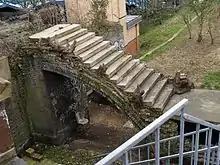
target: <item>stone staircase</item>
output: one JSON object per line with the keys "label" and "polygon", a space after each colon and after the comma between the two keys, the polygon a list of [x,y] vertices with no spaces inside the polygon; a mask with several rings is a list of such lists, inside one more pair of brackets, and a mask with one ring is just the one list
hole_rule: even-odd
{"label": "stone staircase", "polygon": [[158,110],[163,110],[169,101],[173,93],[173,89],[172,85],[168,84],[167,78],[164,78],[161,73],[156,72],[153,68],[148,68],[144,62],[142,62],[138,59],[133,59],[131,55],[127,55],[122,51],[118,51],[116,46],[111,45],[109,41],[104,41],[103,37],[99,36],[95,36],[95,32],[88,32],[88,30],[83,28],[77,24],[60,24],[33,35],[29,38],[34,41],[42,40],[42,41],[50,39],[51,41],[55,41],[59,46],[66,47],[76,46],[74,52],[76,56],[80,57],[84,64],[91,68],[91,70],[96,71],[98,70],[100,66],[105,66],[106,70],[106,74],[111,82],[114,82],[117,87],[121,89],[130,94],[134,93],[139,89],[144,92],[142,97],[145,105]]}

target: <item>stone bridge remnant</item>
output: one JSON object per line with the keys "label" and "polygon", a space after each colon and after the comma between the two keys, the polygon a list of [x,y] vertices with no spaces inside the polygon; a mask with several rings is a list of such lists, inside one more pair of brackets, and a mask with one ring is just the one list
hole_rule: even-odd
{"label": "stone bridge remnant", "polygon": [[[12,106],[9,121],[16,121],[10,126],[14,128],[18,124],[17,128],[22,134],[20,135],[17,131],[13,133],[16,147],[18,151],[26,146],[33,141],[41,141],[56,144],[60,144],[75,130],[81,125],[88,123],[88,113],[87,105],[88,103],[87,92],[91,89],[101,94],[114,104],[121,113],[137,127],[141,129],[156,118],[162,114],[173,93],[173,85],[168,83],[168,79],[153,69],[148,67],[142,62],[123,52],[118,50],[116,46],[111,45],[109,41],[104,41],[102,37],[88,31],[77,24],[61,24],[54,26],[34,35],[30,36],[30,42],[17,52],[17,58],[11,65],[13,81],[13,89]],[[162,132],[167,133],[174,133],[176,123],[169,123]],[[21,119],[20,121],[13,113],[14,110]],[[74,49],[69,50],[73,45]]]}

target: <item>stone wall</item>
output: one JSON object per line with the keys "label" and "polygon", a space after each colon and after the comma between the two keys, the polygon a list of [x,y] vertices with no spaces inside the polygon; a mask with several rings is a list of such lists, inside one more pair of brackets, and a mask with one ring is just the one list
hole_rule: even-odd
{"label": "stone wall", "polygon": [[22,149],[28,144],[31,137],[31,133],[29,128],[29,124],[26,112],[25,111],[25,104],[24,91],[22,91],[23,88],[25,84],[23,83],[22,78],[21,76],[19,81],[19,79],[12,79],[12,95],[11,99],[6,100],[9,102],[10,102],[10,106],[5,110],[7,110],[7,114],[9,119],[10,127],[14,143],[17,153],[19,154]]}
{"label": "stone wall", "polygon": [[25,74],[24,78],[26,95],[25,98],[25,110],[27,115],[29,126],[33,140],[41,141],[49,143],[58,144],[64,141],[67,136],[75,129],[77,129],[78,124],[76,123],[75,112],[78,111],[82,111],[86,110],[86,105],[87,103],[86,96],[81,93],[86,93],[85,89],[80,88],[80,90],[74,87],[80,87],[80,82],[72,76],[71,79],[53,72],[44,71],[41,66],[41,63],[32,59],[26,59],[26,64],[24,72]]}

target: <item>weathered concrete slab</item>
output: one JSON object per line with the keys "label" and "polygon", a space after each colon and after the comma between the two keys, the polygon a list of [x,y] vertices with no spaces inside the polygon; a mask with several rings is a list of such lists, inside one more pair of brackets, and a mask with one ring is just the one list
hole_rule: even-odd
{"label": "weathered concrete slab", "polygon": [[8,165],[27,165],[27,164],[23,159],[16,157],[15,158],[7,163],[5,164]]}
{"label": "weathered concrete slab", "polygon": [[0,101],[7,99],[7,98],[11,97],[11,83],[7,80],[4,79],[0,77]]}
{"label": "weathered concrete slab", "polygon": [[174,105],[179,101],[185,98],[189,99],[189,103],[188,107],[187,112],[188,113],[194,116],[196,116],[204,120],[217,123],[220,123],[220,91],[213,90],[199,89],[195,89],[190,92],[180,95],[176,95],[173,97],[172,98],[167,106],[166,105],[165,111],[172,107]]}
{"label": "weathered concrete slab", "polygon": [[12,163],[16,161],[17,157],[16,159],[16,153],[15,148],[11,148],[11,149],[4,153],[1,153],[0,156],[0,165],[12,165]]}
{"label": "weathered concrete slab", "polygon": [[8,62],[8,58],[5,56],[1,56],[0,59],[0,77],[5,78],[3,79],[10,80],[11,78],[11,74]]}
{"label": "weathered concrete slab", "polygon": [[61,29],[65,28],[66,27],[71,25],[69,24],[60,24],[56,25],[47,29],[46,29],[41,32],[35,34],[29,37],[29,38],[35,40],[33,39],[47,38],[51,36],[49,35],[54,35],[54,33]]}

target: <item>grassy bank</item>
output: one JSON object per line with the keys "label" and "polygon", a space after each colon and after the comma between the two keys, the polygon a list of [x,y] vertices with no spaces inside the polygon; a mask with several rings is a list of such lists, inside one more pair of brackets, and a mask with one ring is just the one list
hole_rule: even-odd
{"label": "grassy bank", "polygon": [[140,30],[141,36],[140,35],[141,49],[141,53],[143,54],[147,52],[156,47],[162,43],[166,41],[170,38],[182,28],[184,24],[183,23],[181,15],[181,11],[180,11],[173,14],[172,14],[173,16],[166,20],[160,25],[155,26],[144,24],[146,23],[141,24]]}
{"label": "grassy bank", "polygon": [[204,84],[206,88],[211,89],[215,89],[220,90],[220,71],[216,72],[208,72],[205,76],[205,82]]}
{"label": "grassy bank", "polygon": [[[182,14],[186,12],[186,8],[185,10],[184,8],[180,10],[175,12],[171,12],[170,15],[172,15],[162,22],[162,24],[155,26],[143,22],[140,27],[140,31],[141,37],[140,35],[141,51],[141,56],[145,55],[148,52],[157,47],[163,43],[164,43],[176,34],[184,25],[183,19],[182,18]],[[161,48],[154,53],[144,58],[145,61],[145,59],[147,60],[152,59],[153,54],[157,53],[155,54],[161,53],[169,49],[170,46],[174,46],[179,44],[178,43],[182,43],[183,39],[182,38],[178,36],[175,42],[177,42],[177,44],[170,43],[161,47]],[[181,35],[181,34],[182,33],[178,34]]]}

